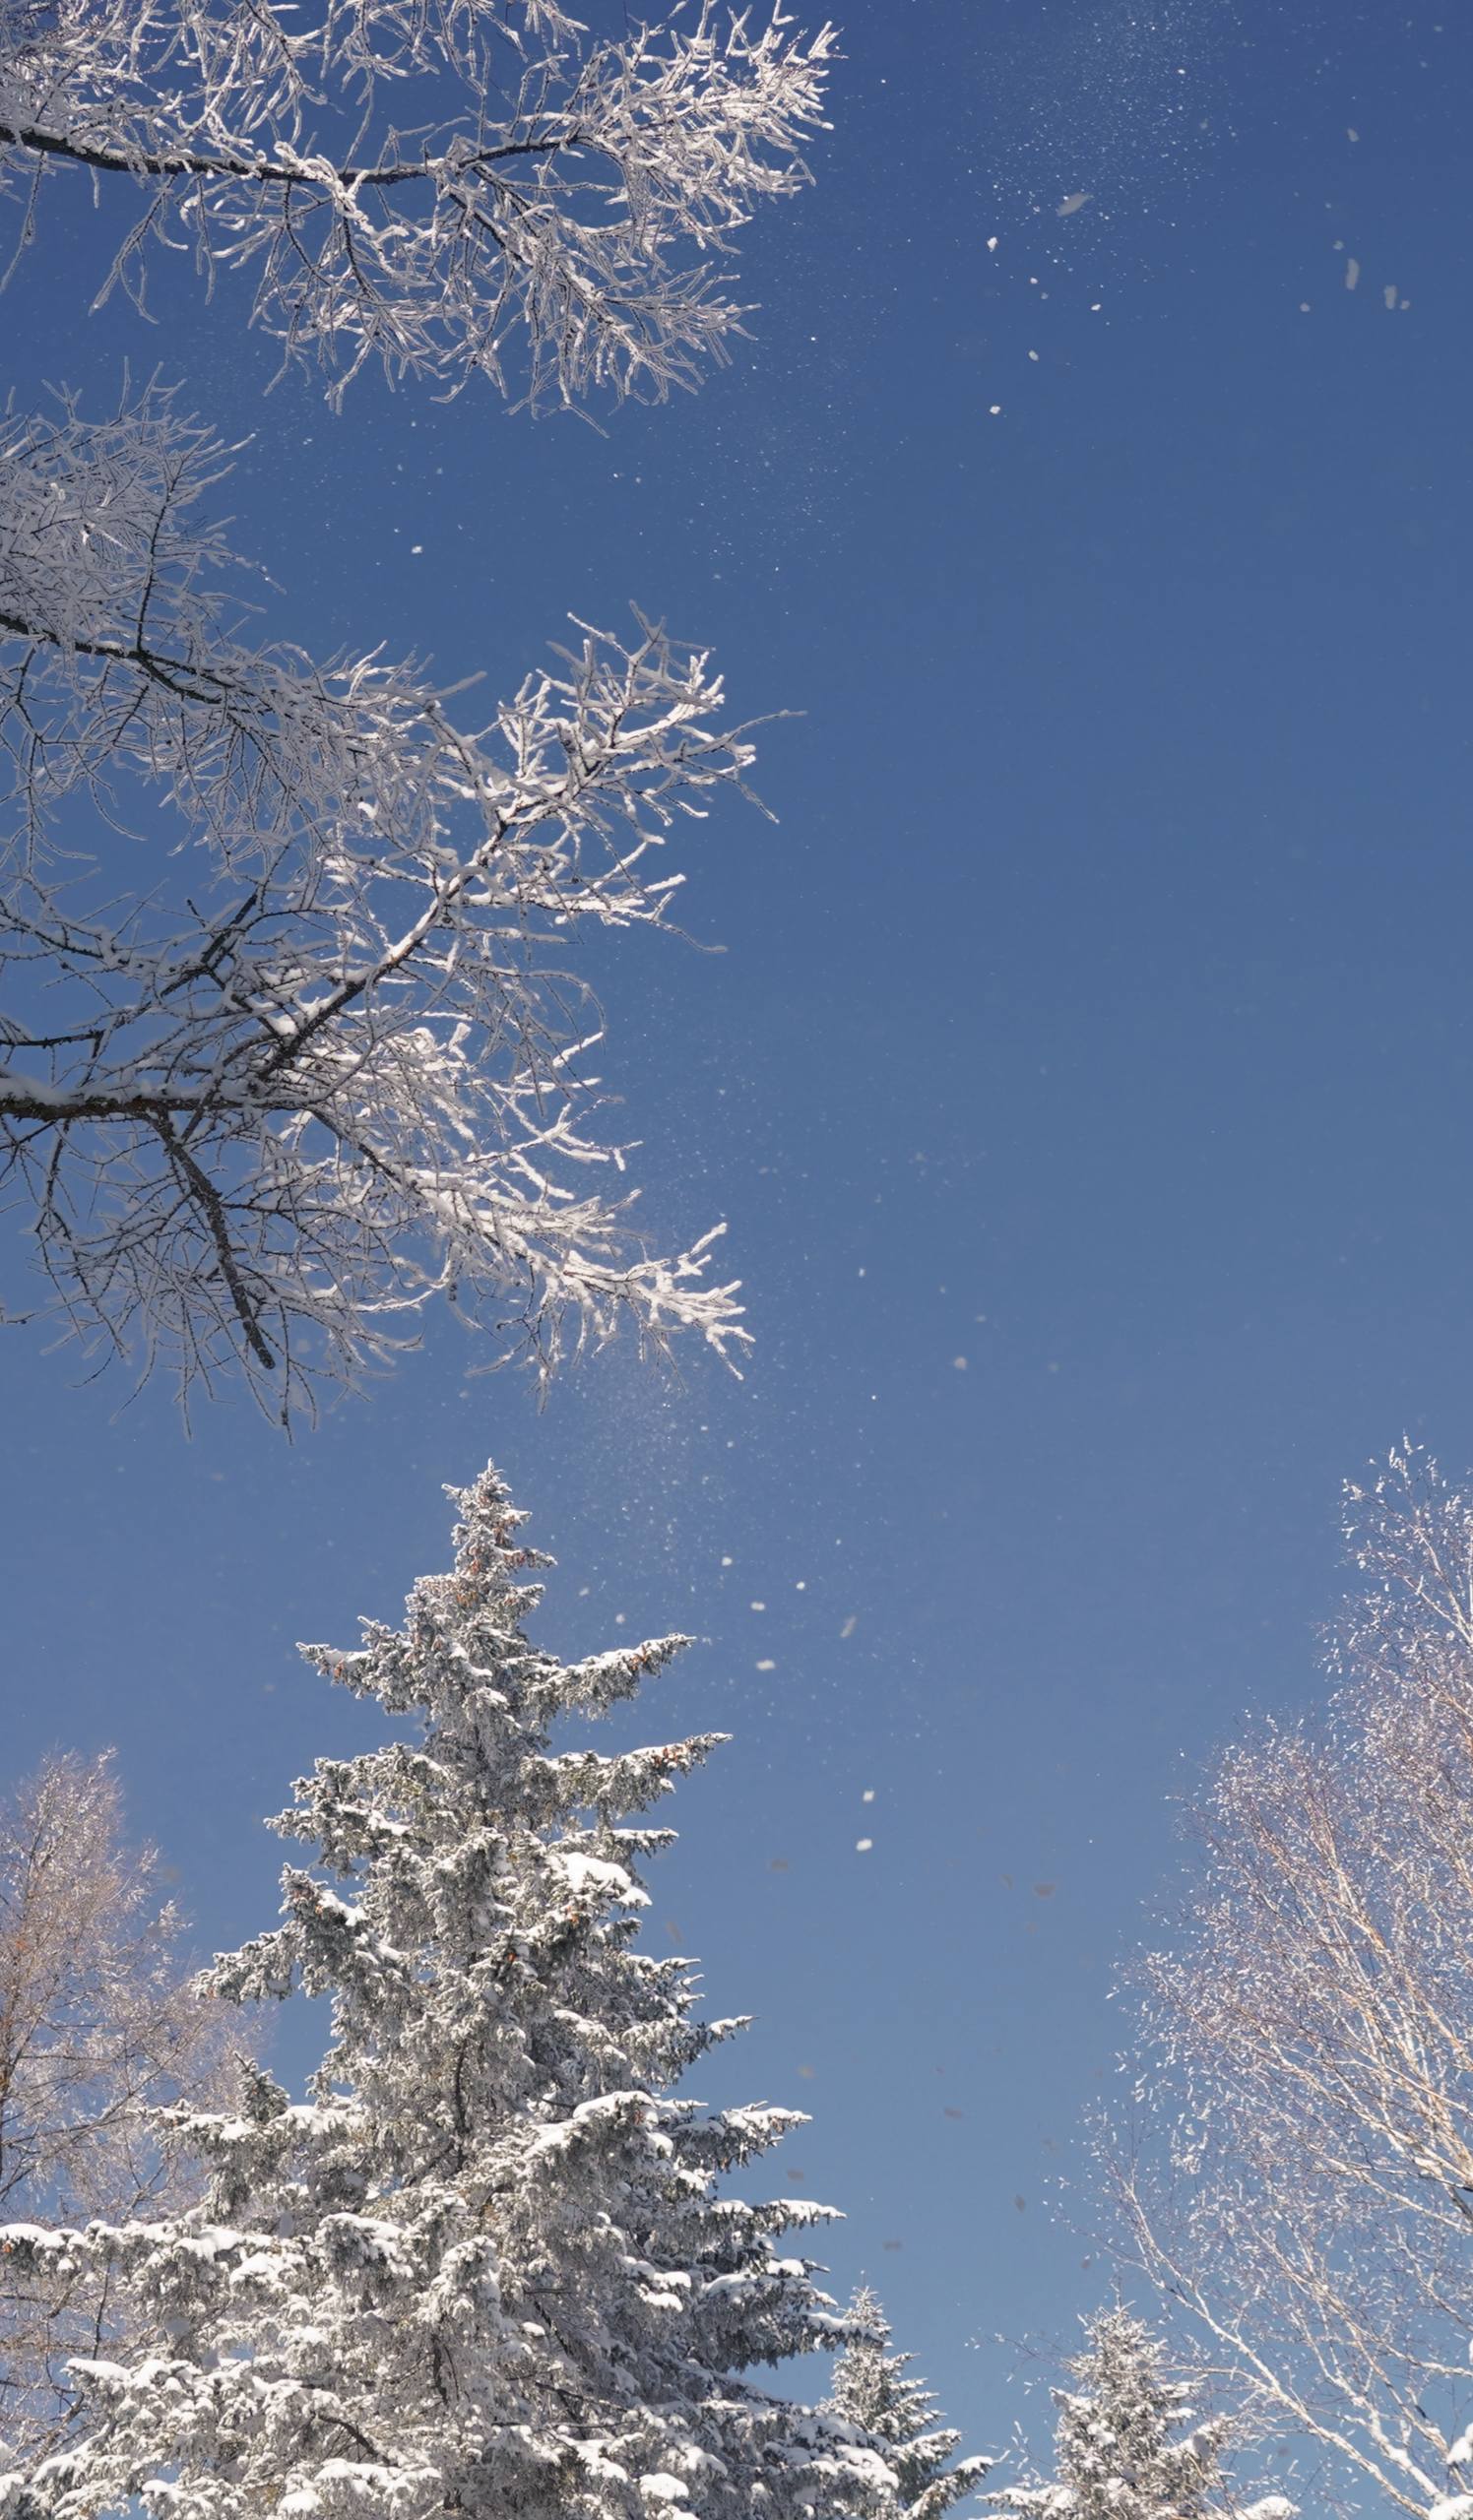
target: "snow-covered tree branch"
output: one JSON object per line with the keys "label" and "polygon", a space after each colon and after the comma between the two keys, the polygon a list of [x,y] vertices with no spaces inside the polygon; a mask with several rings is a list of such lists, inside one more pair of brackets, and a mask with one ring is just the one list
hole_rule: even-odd
{"label": "snow-covered tree branch", "polygon": [[466,1321],[552,1361],[567,1323],[601,1341],[627,1314],[656,1345],[688,1328],[725,1353],[742,1339],[733,1288],[706,1282],[710,1238],[671,1260],[643,1250],[624,1197],[585,1186],[621,1152],[589,1127],[599,1081],[584,1070],[601,1023],[587,988],[560,959],[575,924],[659,924],[680,877],[659,871],[667,833],[746,780],[751,742],[723,723],[723,694],[704,658],[643,622],[628,640],[590,630],[481,722],[414,665],[371,653],[321,664],[258,639],[229,588],[233,565],[222,529],[198,513],[227,465],[227,450],[152,392],[96,426],[68,407],[0,429],[0,1173],[25,1214],[52,1307],[85,1338],[175,1371],[183,1388],[239,1364],[271,1413],[288,1417],[322,1375],[350,1380],[405,1341],[427,1302],[443,1294]]}
{"label": "snow-covered tree branch", "polygon": [[142,299],[153,250],[186,247],[205,272],[247,276],[256,324],[280,344],[284,361],[320,361],[336,396],[366,362],[457,388],[478,372],[536,405],[576,405],[601,392],[662,398],[723,354],[743,313],[720,284],[717,268],[754,208],[806,182],[801,148],[821,122],[831,32],[802,38],[779,11],[763,25],[704,3],[686,21],[596,40],[552,0],[323,0],[301,9],[274,0],[0,0],[0,180],[15,198],[20,244],[33,236],[47,184],[69,167],[95,190],[130,193],[134,212],[107,282]]}
{"label": "snow-covered tree branch", "polygon": [[[117,1786],[108,1761],[55,1756],[18,1790],[0,1813],[0,2215],[40,2228],[160,2211],[186,2201],[190,2185],[177,2156],[160,2136],[161,2110],[181,2099],[207,2108],[232,2078],[222,2025],[226,2014],[191,1988],[180,1951],[181,1921],[160,1891],[157,1857],[123,1843]],[[67,2359],[118,2339],[121,2303],[104,2270],[73,2268],[64,2275],[0,2254],[0,2469],[57,2445],[75,2398]]]}

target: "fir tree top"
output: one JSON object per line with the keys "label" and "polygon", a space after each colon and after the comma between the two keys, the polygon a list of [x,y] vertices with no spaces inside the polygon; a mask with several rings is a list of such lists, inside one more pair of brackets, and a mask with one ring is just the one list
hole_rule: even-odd
{"label": "fir tree top", "polygon": [[18,2268],[64,2281],[69,2267],[104,2261],[129,2290],[146,2341],[122,2361],[81,2363],[77,2436],[37,2470],[0,2487],[0,2520],[85,2520],[131,2497],[154,2520],[644,2520],[662,2508],[714,2520],[830,2520],[890,2509],[891,2470],[855,2424],[771,2394],[744,2375],[854,2335],[801,2257],[780,2253],[783,2228],[827,2219],[822,2207],[733,2197],[724,2175],[769,2150],[798,2114],[769,2107],[709,2110],[672,2088],[710,2045],[740,2025],[696,2018],[690,1964],[639,1948],[640,1868],[671,1833],[636,1822],[721,1735],[605,1755],[555,1742],[561,1718],[601,1716],[666,1665],[684,1640],[668,1636],[565,1666],[527,1641],[544,1559],[524,1545],[505,1487],[491,1471],[460,1494],[454,1570],[416,1584],[400,1630],[367,1623],[357,1650],[304,1649],[330,1678],[416,1722],[416,1736],[317,1765],[277,1826],[316,1846],[317,1863],[285,1871],[283,1923],[214,1966],[207,1983],[235,2001],[306,1993],[331,1999],[331,2040],[303,2102],[254,2068],[234,2114],[177,2114],[173,2133],[209,2162],[210,2189],[199,2211],[160,2223],[0,2234]]}
{"label": "fir tree top", "polygon": [[[1010,2520],[1197,2520],[1210,2509],[1223,2509],[1221,2462],[1231,2426],[1221,2417],[1198,2421],[1191,2409],[1189,2384],[1163,2376],[1160,2347],[1143,2324],[1122,2306],[1112,2307],[1086,2322],[1086,2347],[1067,2366],[1076,2388],[1056,2390],[1056,2477],[1051,2481],[1029,2480],[988,2497]],[[1287,2520],[1287,2504],[1273,2512],[1259,2505],[1261,2520]]]}
{"label": "fir tree top", "polygon": [[896,2481],[881,2505],[887,2520],[934,2520],[974,2493],[992,2464],[986,2457],[971,2456],[948,2468],[962,2437],[959,2431],[935,2423],[933,2394],[909,2370],[912,2355],[886,2352],[891,2333],[874,2291],[862,2286],[850,2306],[858,2331],[835,2364],[831,2410],[881,2444]]}

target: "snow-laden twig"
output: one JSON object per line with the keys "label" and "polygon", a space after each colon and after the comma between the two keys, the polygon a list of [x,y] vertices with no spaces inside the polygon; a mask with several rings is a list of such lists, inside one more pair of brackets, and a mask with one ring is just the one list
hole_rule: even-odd
{"label": "snow-laden twig", "polygon": [[736,231],[762,202],[793,194],[808,179],[801,149],[819,128],[833,34],[799,35],[779,8],[765,25],[703,4],[685,21],[597,41],[550,0],[0,0],[0,183],[17,202],[16,253],[31,240],[45,184],[71,168],[102,195],[131,195],[136,208],[101,294],[118,285],[141,303],[154,249],[187,246],[206,275],[242,272],[253,286],[253,321],[280,344],[283,361],[320,361],[335,399],[366,362],[457,390],[477,373],[537,406],[574,406],[602,393],[662,399],[723,355],[743,315],[717,276]]}
{"label": "snow-laden twig", "polygon": [[0,428],[0,1176],[23,1208],[53,1307],[84,1337],[177,1372],[183,1388],[238,1363],[271,1413],[289,1417],[321,1374],[351,1382],[405,1342],[433,1297],[550,1367],[567,1337],[604,1341],[625,1314],[657,1345],[691,1329],[725,1354],[743,1340],[734,1287],[709,1282],[712,1235],[672,1259],[650,1254],[632,1233],[628,1194],[592,1185],[599,1168],[623,1173],[622,1150],[593,1129],[599,1010],[559,953],[576,923],[659,925],[679,878],[660,868],[667,833],[747,780],[749,734],[723,724],[723,691],[706,659],[643,620],[628,641],[589,628],[476,727],[416,665],[368,654],[320,665],[293,649],[260,643],[228,589],[232,555],[197,505],[227,467],[227,450],[153,391],[94,426],[70,407]]}

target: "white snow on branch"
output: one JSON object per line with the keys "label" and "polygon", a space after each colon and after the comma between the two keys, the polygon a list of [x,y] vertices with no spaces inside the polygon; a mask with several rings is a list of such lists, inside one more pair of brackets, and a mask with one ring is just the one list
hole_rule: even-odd
{"label": "white snow on branch", "polygon": [[[599,1008],[564,955],[575,926],[661,925],[677,876],[658,870],[669,833],[747,782],[752,742],[724,723],[724,692],[706,658],[641,618],[625,640],[589,626],[477,725],[416,665],[370,654],[320,663],[260,641],[227,594],[233,555],[197,508],[226,468],[228,451],[153,391],[95,425],[71,408],[0,426],[0,1175],[25,1217],[52,1309],[85,1338],[194,1383],[239,1365],[271,1413],[288,1418],[323,1375],[351,1383],[409,1341],[432,1300],[548,1371],[567,1342],[606,1341],[625,1316],[657,1347],[689,1330],[729,1358],[743,1339],[735,1284],[711,1277],[718,1228],[672,1257],[650,1250],[634,1231],[623,1146],[597,1130]],[[172,832],[166,857],[134,836]]]}
{"label": "white snow on branch", "polygon": [[247,275],[253,323],[280,345],[283,363],[319,362],[335,399],[366,363],[457,389],[478,373],[537,406],[572,407],[601,392],[661,400],[724,356],[744,313],[718,281],[736,233],[762,202],[792,195],[809,179],[801,150],[818,130],[834,40],[829,28],[804,38],[778,8],[764,25],[704,3],[688,19],[599,40],[549,0],[0,0],[0,187],[17,201],[17,252],[31,241],[47,187],[72,172],[130,215],[100,297],[119,286],[142,306],[153,251],[186,246],[206,275]]}

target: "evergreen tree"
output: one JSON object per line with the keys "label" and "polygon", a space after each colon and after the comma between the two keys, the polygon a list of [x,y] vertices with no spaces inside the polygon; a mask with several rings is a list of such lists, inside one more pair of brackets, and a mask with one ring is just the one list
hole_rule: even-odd
{"label": "evergreen tree", "polygon": [[[1222,2503],[1221,2459],[1230,2426],[1224,2419],[1194,2420],[1187,2383],[1162,2377],[1157,2345],[1143,2324],[1119,2305],[1086,2322],[1087,2346],[1067,2366],[1078,2387],[1057,2391],[1056,2475],[1054,2481],[1031,2480],[989,2496],[1006,2520],[1193,2520]],[[1255,2505],[1260,2520],[1286,2520],[1288,2504]]]}
{"label": "evergreen tree", "polygon": [[962,2438],[958,2430],[934,2425],[934,2398],[920,2379],[909,2375],[910,2355],[887,2353],[890,2331],[874,2292],[862,2287],[853,2298],[852,2314],[863,2330],[842,2353],[835,2367],[830,2411],[881,2443],[896,2483],[882,2503],[887,2520],[935,2520],[975,2490],[992,2462],[981,2456],[970,2456],[953,2468],[947,2468]]}
{"label": "evergreen tree", "polygon": [[672,1636],[563,1666],[527,1642],[523,1624],[541,1596],[503,1485],[491,1471],[461,1495],[454,1572],[416,1585],[402,1632],[368,1624],[357,1652],[305,1649],[313,1666],[416,1729],[364,1756],[320,1761],[277,1826],[317,1846],[315,1869],[287,1869],[283,1925],[216,1964],[208,1983],[225,1998],[330,1996],[331,2043],[302,2104],[255,2067],[236,2114],[178,2111],[178,2133],[209,2160],[204,2205],[178,2218],[61,2235],[15,2227],[0,2236],[20,2270],[111,2267],[149,2330],[127,2359],[74,2364],[83,2399],[79,2441],[0,2489],[5,2520],[74,2520],[133,2503],[153,2520],[646,2520],[662,2509],[717,2520],[811,2520],[882,2510],[891,2476],[877,2449],[830,2412],[789,2402],[744,2376],[754,2367],[849,2341],[854,2326],[815,2286],[812,2261],[778,2253],[784,2226],[826,2219],[822,2207],[738,2201],[723,2182],[799,2121],[776,2107],[708,2111],[671,2087],[735,2022],[696,2021],[690,1964],[638,1949],[639,1866],[671,1833],[618,1822],[658,1801],[721,1735],[608,1755],[551,1741],[561,1718],[603,1716],[686,1641]]}

